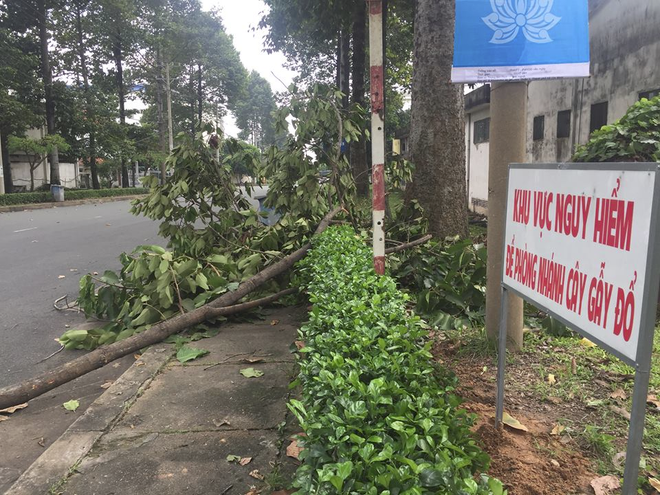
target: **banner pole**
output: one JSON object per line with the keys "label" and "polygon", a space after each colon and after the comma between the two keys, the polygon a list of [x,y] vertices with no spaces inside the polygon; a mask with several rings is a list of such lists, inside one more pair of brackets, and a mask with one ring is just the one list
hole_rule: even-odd
{"label": "banner pole", "polygon": [[504,394],[505,376],[506,354],[507,333],[508,319],[508,298],[509,294],[505,287],[501,286],[501,301],[499,330],[498,345],[498,361],[497,384],[496,417],[496,427],[499,428],[502,422],[504,409]]}
{"label": "banner pole", "polygon": [[640,461],[644,428],[646,404],[650,374],[648,370],[642,371],[639,368],[636,372],[635,377],[629,433],[627,445],[623,487],[622,490],[622,495],[633,495],[637,494],[637,485]]}

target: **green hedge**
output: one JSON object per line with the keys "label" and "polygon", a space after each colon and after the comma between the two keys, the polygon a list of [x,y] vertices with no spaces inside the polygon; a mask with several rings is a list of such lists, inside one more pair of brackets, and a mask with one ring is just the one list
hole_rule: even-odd
{"label": "green hedge", "polygon": [[[148,194],[148,189],[142,188],[114,188],[112,189],[101,189],[97,190],[91,189],[74,189],[65,191],[65,201],[70,200],[76,200],[90,198],[115,197],[144,194]],[[49,192],[30,192],[26,193],[16,193],[0,195],[0,206],[20,205],[53,202],[53,195]]]}
{"label": "green hedge", "polygon": [[461,401],[453,392],[456,386],[455,377],[433,364],[425,323],[406,309],[407,299],[390,276],[377,277],[372,267],[371,251],[349,227],[333,227],[316,239],[312,252],[299,265],[300,285],[306,289],[313,304],[309,322],[300,330],[300,339],[306,344],[301,351],[299,382],[302,386],[302,400],[292,400],[288,406],[298,419],[304,432],[301,465],[296,473],[294,484],[300,494],[420,495],[505,494],[499,480],[474,474],[487,468],[488,457],[476,444],[469,430],[471,419],[459,406]]}

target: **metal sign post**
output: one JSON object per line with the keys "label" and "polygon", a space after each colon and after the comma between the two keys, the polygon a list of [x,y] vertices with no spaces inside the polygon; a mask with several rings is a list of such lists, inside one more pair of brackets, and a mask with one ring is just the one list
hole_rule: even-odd
{"label": "metal sign post", "polygon": [[636,495],[653,344],[653,338],[660,280],[660,234],[657,227],[660,221],[660,164],[624,163],[620,164],[600,163],[596,164],[545,164],[513,165],[509,167],[502,280],[502,315],[499,332],[498,385],[496,415],[497,426],[501,424],[504,407],[504,377],[507,325],[505,301],[508,293],[516,294],[636,369],[624,476],[623,495]]}
{"label": "metal sign post", "polygon": [[374,257],[374,267],[377,274],[381,275],[385,274],[385,234],[384,230],[385,206],[386,201],[384,168],[385,160],[385,114],[384,75],[383,0],[367,0],[369,11],[370,82],[372,119],[371,120],[372,174],[373,241]]}

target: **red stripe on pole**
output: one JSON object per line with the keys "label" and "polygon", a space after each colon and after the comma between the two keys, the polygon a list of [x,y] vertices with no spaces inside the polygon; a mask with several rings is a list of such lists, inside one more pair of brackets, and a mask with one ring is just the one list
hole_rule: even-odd
{"label": "red stripe on pole", "polygon": [[382,14],[383,10],[383,5],[382,0],[367,0],[367,1],[369,5],[369,13],[372,15],[377,15]]}
{"label": "red stripe on pole", "polygon": [[374,164],[373,167],[372,177],[373,189],[373,199],[372,201],[373,209],[377,211],[385,211],[385,189],[384,164]]}
{"label": "red stripe on pole", "polygon": [[379,275],[384,275],[385,273],[385,257],[379,256],[378,257],[374,257],[374,266],[375,272]]}
{"label": "red stripe on pole", "polygon": [[384,69],[382,65],[378,66],[372,66],[370,69],[371,79],[370,77],[371,95],[371,108],[373,113],[380,113],[384,111]]}

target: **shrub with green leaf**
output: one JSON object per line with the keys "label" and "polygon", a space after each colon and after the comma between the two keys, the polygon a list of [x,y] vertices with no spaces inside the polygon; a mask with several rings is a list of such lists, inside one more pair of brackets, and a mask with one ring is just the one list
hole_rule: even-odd
{"label": "shrub with green leaf", "polygon": [[606,125],[593,133],[589,142],[585,145],[579,147],[572,160],[577,162],[660,162],[660,97],[656,97],[650,100],[643,99],[635,103],[621,119],[611,125]]}
{"label": "shrub with green leaf", "polygon": [[417,313],[424,317],[431,325],[444,330],[460,329],[465,326],[483,326],[485,315],[486,264],[487,256],[485,245],[475,244],[469,239],[460,240],[454,239],[444,243],[433,241],[413,250],[403,252],[389,258],[392,274],[415,298]]}
{"label": "shrub with green leaf", "polygon": [[[148,193],[148,189],[140,188],[117,188],[113,189],[105,189],[95,190],[91,189],[65,190],[65,201],[93,198],[112,197],[117,197],[133,195],[139,195]],[[16,193],[0,195],[0,206],[24,205],[29,204],[54,202],[53,196],[49,191],[39,192]]]}
{"label": "shrub with green leaf", "polygon": [[313,306],[308,323],[300,330],[300,337],[305,343],[300,361],[301,400],[292,400],[289,406],[298,419],[306,436],[301,439],[304,449],[301,454],[302,465],[297,471],[294,484],[300,494],[346,494],[401,495],[444,494],[451,495],[505,493],[499,481],[476,473],[487,468],[489,460],[472,438],[469,428],[472,419],[460,408],[460,399],[453,393],[457,383],[453,376],[433,364],[425,323],[406,309],[408,297],[397,289],[395,280],[388,276],[377,276],[372,267],[371,251],[352,229],[345,227],[330,228],[316,240],[312,251],[298,266],[301,286],[308,291]]}

